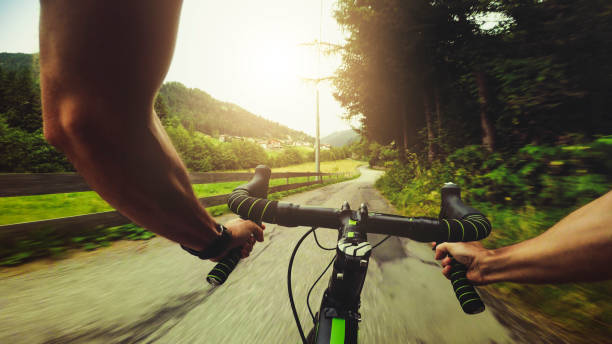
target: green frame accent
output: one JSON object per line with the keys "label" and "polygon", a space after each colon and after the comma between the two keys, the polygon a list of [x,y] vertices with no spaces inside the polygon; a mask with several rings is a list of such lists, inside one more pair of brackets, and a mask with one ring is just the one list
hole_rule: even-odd
{"label": "green frame accent", "polygon": [[339,318],[333,318],[332,321],[330,341],[330,344],[343,344],[345,339],[345,330],[346,332],[345,326],[346,324],[345,319]]}

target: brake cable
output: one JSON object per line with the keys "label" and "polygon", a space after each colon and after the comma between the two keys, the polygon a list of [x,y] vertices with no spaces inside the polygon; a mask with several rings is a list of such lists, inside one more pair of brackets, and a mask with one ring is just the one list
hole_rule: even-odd
{"label": "brake cable", "polygon": [[313,321],[313,324],[316,325],[316,320],[311,308],[309,301],[310,296],[312,291],[321,278],[322,278],[327,271],[335,260],[336,259],[336,255],[334,255],[334,256],[331,260],[327,266],[310,288],[306,300],[308,309]]}
{"label": "brake cable", "polygon": [[380,245],[385,241],[391,237],[391,235],[389,235],[383,239],[375,245],[372,248],[372,250]]}
{"label": "brake cable", "polygon": [[303,343],[307,344],[306,338],[303,331],[295,305],[293,297],[291,282],[291,275],[293,262],[296,254],[299,247],[307,236],[316,230],[317,227],[313,227],[303,235],[299,240],[294,248],[289,262],[287,279],[289,299],[292,310],[298,329],[301,338]]}
{"label": "brake cable", "polygon": [[313,235],[316,243],[321,249],[326,250],[334,250],[337,248],[335,247],[327,248],[322,246],[319,242],[318,239],[316,232],[317,231],[313,231]]}

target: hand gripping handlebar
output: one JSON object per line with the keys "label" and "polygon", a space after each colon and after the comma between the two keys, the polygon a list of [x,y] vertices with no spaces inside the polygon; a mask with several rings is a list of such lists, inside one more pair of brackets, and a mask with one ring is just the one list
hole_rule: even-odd
{"label": "hand gripping handlebar", "polygon": [[[263,215],[272,202],[274,202],[274,211],[278,202],[264,200],[267,196],[268,184],[271,173],[270,169],[261,165],[256,168],[254,176],[249,183],[238,187],[234,190],[228,199],[228,205],[232,211],[240,215],[244,219],[248,219],[259,218],[255,222],[260,226],[264,219]],[[241,259],[241,247],[232,250],[222,259],[218,263],[208,274],[206,278],[211,285],[217,286],[223,284]],[[245,202],[250,199],[252,201],[248,203],[249,210],[245,215],[237,210],[244,206],[246,210]],[[250,217],[251,213],[254,209],[256,214],[263,214],[259,217]],[[266,217],[265,220],[272,222],[270,217]],[[258,201],[266,201],[265,204]],[[256,197],[248,197],[252,195]],[[259,206],[255,207],[259,202]]]}
{"label": "hand gripping handlebar", "polygon": [[[442,225],[446,225],[448,229],[448,242],[481,240],[490,234],[491,228],[490,222],[478,211],[462,202],[460,195],[460,189],[458,185],[451,183],[446,183],[441,190],[442,203],[439,218]],[[470,314],[476,314],[484,311],[485,307],[479,295],[471,283],[466,276],[467,270],[466,266],[458,262],[449,254],[451,262],[450,280],[456,296],[464,312]]]}

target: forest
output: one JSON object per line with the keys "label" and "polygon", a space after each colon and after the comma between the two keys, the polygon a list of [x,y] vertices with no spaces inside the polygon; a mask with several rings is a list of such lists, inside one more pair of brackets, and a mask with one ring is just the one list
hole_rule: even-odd
{"label": "forest", "polygon": [[[612,186],[612,62],[612,3],[604,0],[582,1],[546,0],[481,1],[475,0],[404,1],[400,0],[339,0],[335,17],[348,36],[347,44],[329,52],[342,54],[343,62],[335,78],[336,97],[346,109],[345,118],[360,121],[363,140],[352,148],[371,164],[386,169],[386,174],[376,185],[401,213],[437,216],[439,209],[439,189],[444,182],[453,181],[462,187],[464,198],[490,216],[495,229],[484,245],[491,248],[508,245],[536,236],[575,209],[609,191]],[[533,286],[504,283],[486,288],[494,295],[527,312],[575,342],[604,342],[609,339],[612,319],[611,283]]]}

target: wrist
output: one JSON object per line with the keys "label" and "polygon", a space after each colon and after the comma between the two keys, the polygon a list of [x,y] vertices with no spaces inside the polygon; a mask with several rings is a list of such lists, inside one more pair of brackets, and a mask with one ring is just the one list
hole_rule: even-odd
{"label": "wrist", "polygon": [[214,238],[210,241],[206,247],[200,250],[196,250],[180,245],[183,249],[191,254],[196,256],[203,260],[217,257],[227,250],[233,239],[231,232],[224,226],[220,224],[216,224],[213,231],[216,233]]}
{"label": "wrist", "polygon": [[478,260],[478,264],[483,284],[489,284],[503,281],[503,274],[504,264],[507,259],[504,253],[503,247],[502,249],[487,250],[483,251],[479,259]]}

